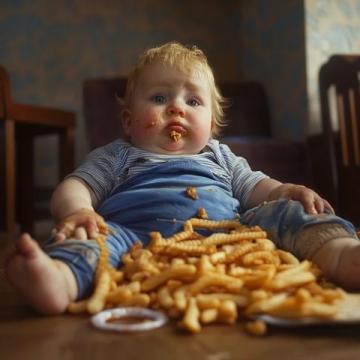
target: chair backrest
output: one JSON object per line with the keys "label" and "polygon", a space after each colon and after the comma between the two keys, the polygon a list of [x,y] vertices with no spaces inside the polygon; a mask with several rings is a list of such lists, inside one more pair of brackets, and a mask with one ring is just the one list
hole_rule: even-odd
{"label": "chair backrest", "polygon": [[[118,77],[116,78],[97,78],[85,80],[83,84],[83,111],[86,124],[89,144],[91,149],[105,144],[123,135],[121,124],[119,111],[120,107],[118,103],[117,97],[123,97],[126,86],[126,77]],[[228,98],[229,106],[225,112],[225,117],[229,125],[224,128],[222,132],[222,136],[246,136],[251,135],[266,136],[270,136],[270,118],[266,93],[261,84],[253,81],[246,81],[248,82],[220,83],[219,87],[224,97]]]}
{"label": "chair backrest", "polygon": [[[6,206],[5,193],[5,169],[0,165],[0,229],[5,229],[5,220],[6,216],[5,211]],[[5,102],[3,86],[2,79],[2,68],[0,65],[0,139],[0,143],[4,144],[6,139],[5,138],[4,124],[5,114]],[[3,145],[0,145],[0,164],[5,164],[6,162],[5,153],[5,149]],[[1,244],[1,238],[0,241]]]}
{"label": "chair backrest", "polygon": [[[331,174],[330,178],[331,184],[331,200],[341,208],[341,203],[348,201],[355,202],[347,192],[354,191],[353,196],[357,190],[352,182],[360,172],[360,85],[359,81],[360,69],[360,54],[358,55],[332,55],[327,62],[321,66],[319,74],[319,84],[323,131],[327,148],[329,152],[329,163]],[[360,201],[360,192],[357,200]],[[336,129],[333,124],[337,124]]]}
{"label": "chair backrest", "polygon": [[88,138],[89,145],[91,149],[104,145],[109,142],[123,136],[119,110],[120,108],[117,97],[122,97],[125,92],[127,78],[122,77],[118,77],[116,78],[98,78],[85,80],[83,84],[83,110]]}

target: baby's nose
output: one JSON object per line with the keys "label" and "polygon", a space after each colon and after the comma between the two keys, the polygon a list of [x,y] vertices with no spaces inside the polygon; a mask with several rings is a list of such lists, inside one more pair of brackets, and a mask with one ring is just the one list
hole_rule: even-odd
{"label": "baby's nose", "polygon": [[167,110],[168,115],[172,115],[172,116],[176,115],[182,117],[184,117],[185,113],[181,106],[174,104],[170,104]]}

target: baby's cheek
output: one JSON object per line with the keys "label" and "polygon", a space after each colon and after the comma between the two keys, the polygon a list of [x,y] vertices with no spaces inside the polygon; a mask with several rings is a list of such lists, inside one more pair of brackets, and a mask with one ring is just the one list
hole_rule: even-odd
{"label": "baby's cheek", "polygon": [[154,128],[155,128],[159,121],[160,117],[160,115],[158,114],[150,114],[145,123],[145,128],[149,129]]}

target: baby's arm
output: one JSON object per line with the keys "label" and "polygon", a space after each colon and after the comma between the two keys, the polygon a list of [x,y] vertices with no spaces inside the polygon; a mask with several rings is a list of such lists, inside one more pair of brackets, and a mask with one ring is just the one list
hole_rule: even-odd
{"label": "baby's arm", "polygon": [[305,212],[312,214],[323,213],[326,207],[329,211],[335,212],[331,206],[326,200],[322,198],[314,191],[304,186],[295,184],[285,183],[285,184],[271,178],[267,178],[260,181],[254,188],[247,202],[247,208],[255,207],[265,201],[277,200],[281,198],[285,198],[300,201],[304,207]]}
{"label": "baby's arm", "polygon": [[70,236],[73,236],[80,239],[92,238],[98,234],[103,229],[105,224],[103,218],[94,211],[97,202],[94,194],[90,187],[85,182],[78,178],[74,177],[70,177],[59,184],[55,190],[51,200],[51,213],[57,222],[56,229],[57,231],[56,240],[61,241]]}

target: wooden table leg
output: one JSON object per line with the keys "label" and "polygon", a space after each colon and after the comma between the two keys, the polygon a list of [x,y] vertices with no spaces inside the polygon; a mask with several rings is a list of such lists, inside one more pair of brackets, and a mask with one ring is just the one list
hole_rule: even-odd
{"label": "wooden table leg", "polygon": [[6,207],[6,218],[5,223],[6,231],[10,233],[13,237],[15,234],[15,230],[16,226],[15,219],[15,215],[16,211],[15,206],[15,146],[15,126],[14,122],[10,119],[6,119],[5,122],[5,175]]}

